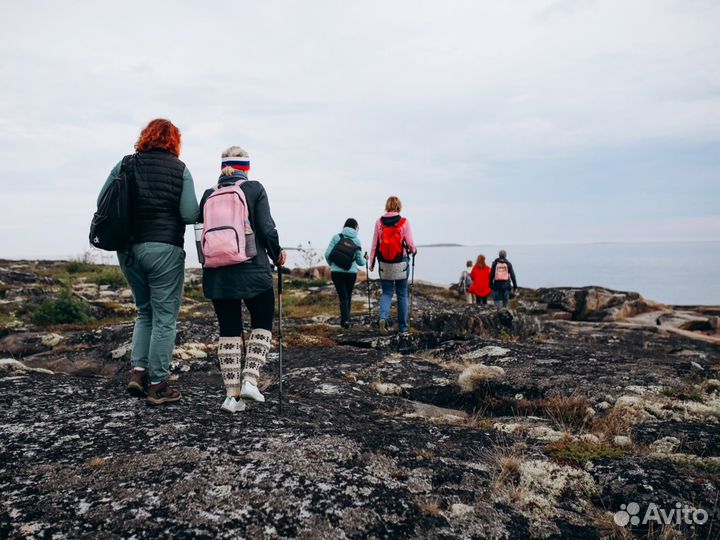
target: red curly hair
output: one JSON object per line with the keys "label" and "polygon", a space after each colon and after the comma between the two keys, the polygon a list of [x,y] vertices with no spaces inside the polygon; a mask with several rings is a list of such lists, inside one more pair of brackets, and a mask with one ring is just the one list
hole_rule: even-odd
{"label": "red curly hair", "polygon": [[171,122],[165,119],[154,119],[143,129],[135,145],[136,152],[144,152],[156,149],[164,149],[179,158],[181,142],[181,134],[179,129]]}

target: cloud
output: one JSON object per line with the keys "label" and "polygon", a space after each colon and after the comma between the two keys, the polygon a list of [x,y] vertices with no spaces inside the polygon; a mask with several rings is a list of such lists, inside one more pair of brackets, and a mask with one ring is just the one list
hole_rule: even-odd
{"label": "cloud", "polygon": [[[218,2],[210,9],[193,2],[100,4],[84,1],[67,5],[6,3],[0,9],[0,68],[5,76],[0,95],[0,199],[11,209],[41,201],[45,215],[65,220],[55,201],[62,201],[85,220],[95,196],[110,169],[131,148],[140,128],[152,117],[169,117],[183,129],[183,158],[194,175],[199,193],[216,178],[220,150],[237,143],[251,151],[254,175],[266,184],[283,240],[292,245],[308,239],[320,244],[350,215],[358,217],[367,235],[388,194],[400,194],[423,242],[470,241],[477,235],[522,241],[570,241],[616,237],[619,231],[602,219],[610,211],[614,223],[653,223],[659,212],[670,221],[708,215],[707,202],[718,198],[718,162],[700,156],[720,151],[720,33],[720,3],[672,0],[608,1],[454,1],[447,5],[411,2],[347,4],[329,2]],[[85,222],[73,219],[57,240],[23,232],[24,244],[6,244],[6,257],[23,251],[77,250],[84,246]],[[648,225],[647,239],[678,237],[672,230]],[[704,222],[691,222],[683,231],[688,240],[708,231]],[[662,189],[648,188],[656,180]]]}

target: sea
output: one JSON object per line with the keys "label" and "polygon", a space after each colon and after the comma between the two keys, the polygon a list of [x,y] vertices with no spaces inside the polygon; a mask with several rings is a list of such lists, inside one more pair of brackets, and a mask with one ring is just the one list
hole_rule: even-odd
{"label": "sea", "polygon": [[[600,286],[615,290],[640,292],[645,298],[672,305],[720,305],[720,242],[626,243],[559,244],[539,245],[503,245],[514,268],[519,286],[531,288],[565,286]],[[443,246],[419,247],[415,262],[415,279],[447,285],[458,281],[468,259],[474,261],[479,254],[484,254],[490,264],[502,246]],[[288,250],[288,264],[290,268],[302,266],[306,256],[295,250]]]}

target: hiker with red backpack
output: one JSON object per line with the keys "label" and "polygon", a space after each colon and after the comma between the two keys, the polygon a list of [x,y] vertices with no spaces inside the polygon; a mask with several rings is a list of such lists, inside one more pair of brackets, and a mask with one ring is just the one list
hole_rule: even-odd
{"label": "hiker with red backpack", "polygon": [[350,317],[352,294],[358,271],[358,265],[363,265],[365,260],[362,254],[361,242],[358,236],[359,224],[354,218],[348,218],[345,222],[342,232],[333,236],[325,253],[325,258],[331,268],[331,277],[339,297],[342,328],[346,329],[350,327]]}
{"label": "hiker with red backpack", "polygon": [[131,395],[145,399],[149,405],[160,405],[181,400],[181,392],[169,384],[170,368],[176,335],[176,325],[183,292],[185,259],[184,242],[185,226],[197,220],[198,208],[193,179],[186,165],[180,159],[181,133],[173,123],[165,119],[153,119],[142,131],[135,145],[136,153],[124,157],[112,170],[98,197],[98,209],[91,224],[90,241],[94,247],[117,252],[120,267],[131,288],[137,311],[133,332],[131,360],[132,368],[127,390]]}
{"label": "hiker with red backpack", "polygon": [[517,284],[515,274],[512,265],[507,259],[507,255],[505,250],[500,250],[498,258],[493,262],[490,273],[490,286],[494,293],[494,303],[498,308],[502,299],[504,309],[508,307],[510,290],[517,290]]}
{"label": "hiker with red backpack", "polygon": [[375,227],[370,257],[370,272],[374,269],[375,261],[379,261],[379,272],[382,289],[380,301],[379,330],[380,335],[389,335],[388,322],[394,290],[397,295],[398,325],[400,333],[405,333],[409,330],[408,309],[408,288],[409,256],[417,253],[410,226],[408,220],[400,215],[402,204],[399,198],[394,195],[387,199],[385,207],[386,213],[377,220]]}
{"label": "hiker with red backpack", "polygon": [[[265,363],[271,344],[274,313],[274,295],[272,274],[269,259],[279,268],[284,264],[286,256],[280,245],[275,223],[271,215],[267,194],[262,184],[248,179],[250,161],[248,153],[239,146],[233,146],[222,152],[221,173],[217,185],[204,193],[200,205],[203,228],[201,242],[203,261],[203,287],[205,296],[212,301],[218,319],[220,334],[218,349],[218,357],[227,395],[220,408],[231,413],[245,409],[244,398],[264,403],[265,399],[258,387],[259,371]],[[242,302],[250,312],[252,330],[245,351],[242,318]]]}

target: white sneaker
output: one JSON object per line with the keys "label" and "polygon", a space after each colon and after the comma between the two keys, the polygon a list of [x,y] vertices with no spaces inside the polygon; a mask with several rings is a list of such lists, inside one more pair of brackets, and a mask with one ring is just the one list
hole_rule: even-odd
{"label": "white sneaker", "polygon": [[265,398],[259,390],[257,386],[246,380],[242,384],[240,395],[240,398],[253,400],[259,402],[264,402]]}
{"label": "white sneaker", "polygon": [[225,400],[221,406],[221,410],[229,413],[233,413],[245,410],[245,404],[242,400],[227,396]]}

